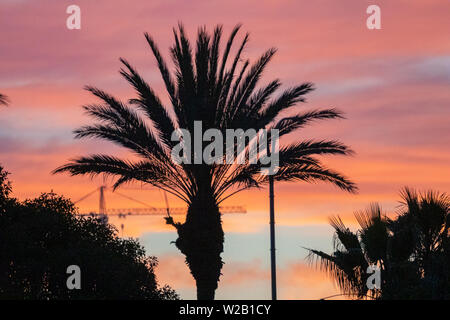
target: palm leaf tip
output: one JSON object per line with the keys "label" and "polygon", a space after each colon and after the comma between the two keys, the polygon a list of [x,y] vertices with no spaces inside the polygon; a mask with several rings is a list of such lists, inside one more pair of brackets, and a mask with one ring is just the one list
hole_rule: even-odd
{"label": "palm leaf tip", "polygon": [[8,97],[2,94],[0,94],[0,105],[5,105],[5,106],[9,104],[9,100]]}

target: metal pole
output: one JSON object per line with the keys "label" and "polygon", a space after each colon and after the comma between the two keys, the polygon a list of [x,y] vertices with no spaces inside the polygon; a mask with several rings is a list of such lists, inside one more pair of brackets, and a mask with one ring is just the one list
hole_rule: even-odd
{"label": "metal pole", "polygon": [[277,300],[276,276],[276,265],[275,242],[275,228],[274,205],[274,182],[273,175],[269,175],[269,188],[270,210],[270,242],[271,264],[271,282],[272,296],[272,300]]}
{"label": "metal pole", "polygon": [[104,193],[106,187],[104,186],[102,186],[99,188],[100,192],[99,205],[99,209],[98,213],[101,215],[105,215],[106,213],[106,203]]}

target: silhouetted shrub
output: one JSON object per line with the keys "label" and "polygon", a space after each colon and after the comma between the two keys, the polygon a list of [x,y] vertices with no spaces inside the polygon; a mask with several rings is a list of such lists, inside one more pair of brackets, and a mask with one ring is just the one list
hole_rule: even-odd
{"label": "silhouetted shrub", "polygon": [[[114,227],[92,218],[80,218],[75,215],[76,209],[71,201],[53,193],[46,193],[35,199],[21,202],[9,197],[11,185],[7,178],[7,174],[0,166],[0,299],[178,299],[177,294],[169,287],[158,288],[154,272],[157,261],[155,257],[147,257],[142,246],[134,240],[118,238]],[[66,283],[67,279],[70,275],[65,272],[70,265],[78,265],[81,270],[81,289],[68,290]]]}

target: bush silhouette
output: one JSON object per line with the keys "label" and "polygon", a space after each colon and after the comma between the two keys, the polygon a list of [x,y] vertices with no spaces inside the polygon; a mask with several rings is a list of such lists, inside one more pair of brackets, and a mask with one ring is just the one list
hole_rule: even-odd
{"label": "bush silhouette", "polygon": [[[159,288],[153,271],[158,261],[153,257],[147,257],[141,245],[133,239],[126,240],[118,238],[113,227],[91,218],[86,219],[75,216],[76,210],[71,201],[53,193],[45,193],[36,199],[20,202],[10,197],[11,185],[4,170],[0,166],[0,299],[173,299],[177,298],[176,293],[168,287]],[[65,272],[70,265],[78,265],[81,270],[81,289],[68,290],[66,283],[67,279],[70,275]]]}

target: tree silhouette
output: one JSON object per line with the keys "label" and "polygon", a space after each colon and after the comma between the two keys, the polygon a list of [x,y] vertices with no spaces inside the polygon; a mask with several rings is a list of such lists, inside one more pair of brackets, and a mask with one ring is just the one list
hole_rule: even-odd
{"label": "tree silhouette", "polygon": [[[450,238],[448,232],[450,224],[450,201],[447,195],[431,191],[420,194],[406,187],[401,193],[402,199],[399,215],[393,220],[386,217],[378,204],[372,204],[368,209],[354,214],[361,228],[356,233],[347,228],[339,217],[331,218],[330,223],[335,230],[334,245],[334,252],[330,255],[321,251],[309,249],[308,259],[312,262],[318,262],[320,268],[328,273],[336,282],[344,294],[360,298],[369,297],[380,299],[450,299],[450,277],[448,273],[448,266],[450,262]],[[381,288],[375,289],[369,289],[366,283],[369,276],[366,269],[370,265],[377,265],[381,272]]]}
{"label": "tree silhouette", "polygon": [[[30,299],[34,300],[67,299],[178,299],[177,294],[168,287],[158,287],[154,271],[157,264],[156,258],[146,256],[144,248],[135,240],[118,238],[114,227],[97,219],[77,217],[75,207],[71,201],[52,193],[43,194],[35,199],[22,202],[10,197],[11,186],[6,173],[0,165],[0,299]],[[69,290],[66,283],[69,276],[66,272],[69,265],[78,265],[81,271],[81,289]]]}
{"label": "tree silhouette", "polygon": [[[142,159],[134,162],[107,155],[94,155],[78,158],[58,168],[55,172],[68,172],[73,175],[92,175],[105,174],[117,177],[115,187],[134,181],[145,182],[168,192],[188,203],[188,210],[184,224],[166,217],[167,223],[173,225],[178,232],[177,247],[186,257],[186,261],[196,282],[198,299],[213,299],[223,263],[220,255],[223,250],[224,236],[218,204],[239,191],[260,186],[268,182],[268,176],[260,173],[262,165],[246,162],[242,164],[178,164],[172,161],[170,152],[176,143],[170,139],[173,131],[179,127],[194,133],[194,121],[201,121],[203,132],[211,127],[219,130],[225,135],[226,129],[279,129],[280,138],[317,120],[343,118],[340,111],[332,109],[306,111],[287,116],[282,114],[304,100],[304,95],[313,90],[312,83],[304,83],[286,90],[273,97],[282,84],[277,79],[257,89],[263,71],[276,52],[274,48],[267,50],[252,66],[248,60],[243,61],[242,54],[249,40],[249,34],[245,35],[238,46],[234,57],[230,58],[232,47],[241,26],[236,26],[232,31],[223,51],[220,50],[222,27],[218,25],[210,36],[204,27],[199,29],[194,53],[181,23],[174,31],[174,44],[170,50],[175,69],[173,73],[169,69],[154,40],[148,33],[144,35],[155,57],[170,100],[170,106],[165,106],[152,89],[126,59],[120,59],[124,66],[120,72],[136,91],[137,97],[129,101],[129,106],[102,90],[89,86],[85,88],[103,102],[83,107],[99,123],[83,127],[75,131],[77,138],[93,137],[111,141],[130,150]],[[314,156],[326,154],[350,155],[352,150],[336,140],[324,141],[304,140],[282,147],[279,152],[280,168],[275,177],[276,181],[327,181],[346,191],[355,191],[357,186],[340,174],[327,168]],[[224,149],[226,154],[235,150]]]}

